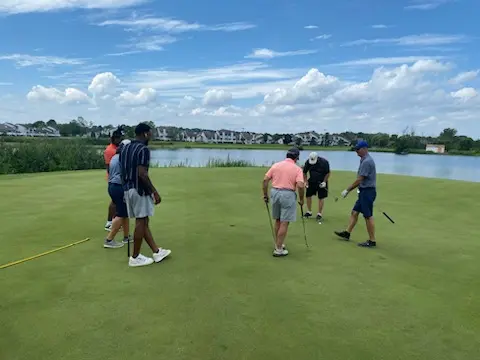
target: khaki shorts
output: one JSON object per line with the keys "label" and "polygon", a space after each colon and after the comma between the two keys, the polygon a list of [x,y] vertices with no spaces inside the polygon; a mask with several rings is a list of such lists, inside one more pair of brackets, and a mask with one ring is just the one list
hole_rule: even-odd
{"label": "khaki shorts", "polygon": [[152,197],[148,195],[140,196],[136,189],[130,189],[124,193],[125,201],[129,218],[143,218],[150,217],[154,215],[154,201]]}

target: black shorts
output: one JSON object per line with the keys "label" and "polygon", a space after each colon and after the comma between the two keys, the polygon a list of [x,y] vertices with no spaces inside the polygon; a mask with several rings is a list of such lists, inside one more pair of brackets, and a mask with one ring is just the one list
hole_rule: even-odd
{"label": "black shorts", "polygon": [[319,199],[323,199],[328,197],[328,187],[324,188],[320,188],[319,183],[310,183],[309,182],[308,187],[306,190],[306,197],[309,198],[317,194]]}
{"label": "black shorts", "polygon": [[122,218],[128,218],[127,206],[126,205],[124,198],[124,192],[123,187],[121,184],[109,183],[108,186],[108,192],[111,198],[113,203],[115,204],[116,212],[116,216]]}

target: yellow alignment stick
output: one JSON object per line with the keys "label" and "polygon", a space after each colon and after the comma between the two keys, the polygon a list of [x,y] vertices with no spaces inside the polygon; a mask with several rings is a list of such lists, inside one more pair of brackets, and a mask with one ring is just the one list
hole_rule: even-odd
{"label": "yellow alignment stick", "polygon": [[90,238],[86,238],[86,239],[78,241],[68,245],[55,249],[36,255],[20,260],[5,264],[5,265],[0,266],[0,269],[2,269],[15,265],[31,260],[38,258],[42,256],[47,255],[60,250],[79,244],[87,241],[91,239]]}

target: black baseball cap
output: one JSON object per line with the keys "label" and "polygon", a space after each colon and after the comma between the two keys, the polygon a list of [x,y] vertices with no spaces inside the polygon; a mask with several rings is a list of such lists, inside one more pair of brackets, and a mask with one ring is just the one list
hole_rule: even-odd
{"label": "black baseball cap", "polygon": [[294,148],[289,149],[287,153],[287,156],[290,156],[288,155],[295,157],[295,158],[299,158],[300,157],[300,153],[299,149],[294,147]]}

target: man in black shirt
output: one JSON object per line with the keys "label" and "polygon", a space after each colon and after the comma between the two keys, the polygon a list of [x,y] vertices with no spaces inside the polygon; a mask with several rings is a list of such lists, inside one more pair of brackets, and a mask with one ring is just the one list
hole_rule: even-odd
{"label": "man in black shirt", "polygon": [[[124,189],[124,194],[129,218],[135,218],[136,222],[134,234],[134,247],[132,256],[129,259],[129,266],[143,266],[152,264],[154,262],[160,262],[172,252],[170,250],[159,248],[154,240],[149,227],[149,217],[153,216],[154,212],[154,205],[161,203],[161,198],[151,181],[149,177],[148,172],[150,161],[150,152],[147,146],[152,134],[150,126],[144,123],[140,123],[135,130],[136,138],[128,144],[124,145],[120,153],[120,158],[122,177],[122,182]],[[144,238],[153,252],[153,259],[142,255],[140,249]]]}
{"label": "man in black shirt", "polygon": [[[305,163],[303,170],[305,182],[307,185],[306,195],[307,201],[307,207],[308,211],[303,215],[309,219],[312,215],[312,196],[318,194],[319,203],[318,201],[319,210],[316,217],[318,221],[322,221],[322,213],[324,204],[324,200],[328,195],[328,181],[330,174],[330,169],[329,162],[324,158],[320,157],[314,152],[309,154],[309,158]],[[310,175],[307,182],[307,176],[308,172]]]}

